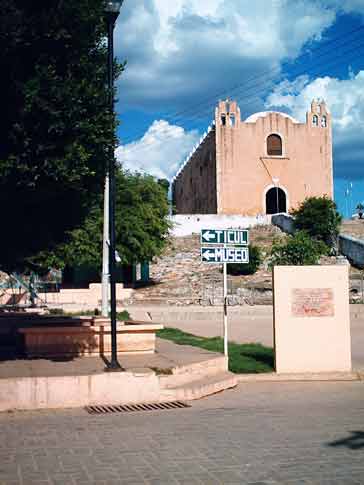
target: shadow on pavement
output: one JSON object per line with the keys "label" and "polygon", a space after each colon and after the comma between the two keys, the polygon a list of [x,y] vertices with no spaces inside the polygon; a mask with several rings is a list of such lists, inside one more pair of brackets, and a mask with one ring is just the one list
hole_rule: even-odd
{"label": "shadow on pavement", "polygon": [[363,449],[364,449],[364,431],[351,431],[351,435],[345,438],[329,443],[328,442],[328,446],[335,447],[346,447],[352,450]]}

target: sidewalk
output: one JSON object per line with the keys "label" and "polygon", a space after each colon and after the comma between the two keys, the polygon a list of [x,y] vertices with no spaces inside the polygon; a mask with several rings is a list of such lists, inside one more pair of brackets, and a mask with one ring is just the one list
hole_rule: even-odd
{"label": "sidewalk", "polygon": [[[0,361],[0,379],[28,377],[50,377],[73,376],[82,376],[99,374],[104,372],[107,362],[100,357],[80,357],[68,360],[46,359],[24,359],[8,360]],[[201,362],[221,357],[221,354],[210,352],[196,347],[175,345],[173,342],[161,339],[157,339],[157,352],[153,354],[129,355],[119,355],[119,364],[127,371],[132,371],[150,369],[160,372],[167,372],[175,368],[192,365]]]}

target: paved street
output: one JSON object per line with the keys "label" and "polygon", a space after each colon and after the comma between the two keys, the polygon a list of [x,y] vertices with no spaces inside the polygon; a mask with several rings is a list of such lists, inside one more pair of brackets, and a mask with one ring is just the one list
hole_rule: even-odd
{"label": "paved street", "polygon": [[0,415],[0,484],[68,485],[95,484],[99,485],[118,484],[260,484],[364,484],[364,383],[343,383],[252,383],[193,403],[190,409],[92,416],[81,410],[26,412]]}
{"label": "paved street", "polygon": [[[221,309],[214,307],[145,307],[140,306],[127,308],[135,319],[146,319],[149,313],[155,322],[161,322],[166,326],[175,327],[187,332],[202,336],[211,337],[218,335],[223,335],[222,314]],[[273,308],[269,306],[256,306],[254,307],[232,307],[228,308],[229,316],[229,340],[240,343],[259,342],[269,346],[273,346]],[[362,305],[351,305],[351,330],[352,352],[352,364],[354,370],[364,370],[364,309]]]}

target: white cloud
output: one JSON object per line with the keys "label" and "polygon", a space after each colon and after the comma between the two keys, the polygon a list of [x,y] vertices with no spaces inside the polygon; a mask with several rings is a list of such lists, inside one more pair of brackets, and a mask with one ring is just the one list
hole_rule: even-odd
{"label": "white cloud", "polygon": [[117,55],[128,60],[127,70],[120,80],[120,96],[129,106],[162,110],[194,104],[199,100],[232,85],[243,82],[247,77],[273,69],[278,71],[282,61],[296,58],[307,43],[320,39],[326,29],[334,23],[338,8],[327,8],[321,0],[257,0],[250,2],[239,0],[136,0],[125,3],[116,32]]}
{"label": "white cloud", "polygon": [[116,158],[122,164],[124,168],[134,171],[146,172],[159,178],[166,178],[170,179],[176,172],[183,160],[197,142],[200,136],[197,131],[186,131],[180,127],[175,125],[171,125],[166,121],[162,120],[156,121],[155,120],[149,128],[142,138],[136,141],[123,146],[119,146],[116,151]]}
{"label": "white cloud", "polygon": [[351,73],[347,79],[336,79],[328,76],[311,80],[306,76],[302,76],[291,82],[287,81],[280,83],[266,100],[266,107],[273,108],[283,108],[287,110],[295,117],[303,122],[305,118],[305,114],[308,109],[313,98],[323,98],[326,102],[332,115],[333,125],[334,163],[336,175],[343,178],[358,177],[364,178],[364,141],[363,137],[364,121],[364,71],[360,71],[355,76]]}

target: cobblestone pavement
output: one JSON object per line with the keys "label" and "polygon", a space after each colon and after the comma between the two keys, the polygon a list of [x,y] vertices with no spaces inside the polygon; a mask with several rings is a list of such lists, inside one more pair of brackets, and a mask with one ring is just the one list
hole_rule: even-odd
{"label": "cobblestone pavement", "polygon": [[92,416],[81,410],[4,413],[0,415],[0,484],[68,485],[157,484],[249,484],[253,485],[292,484],[364,484],[364,383],[282,383],[248,384],[194,403],[191,408],[173,411],[160,411]]}

